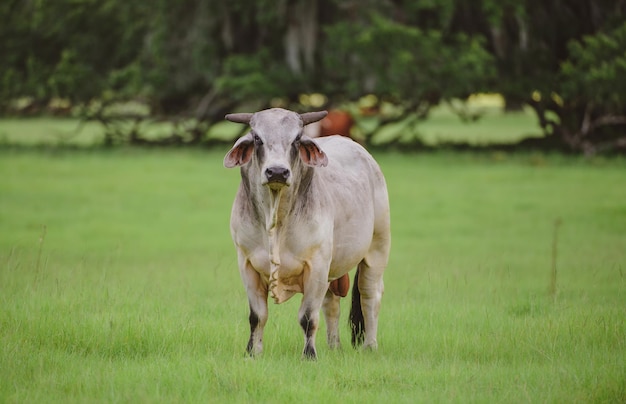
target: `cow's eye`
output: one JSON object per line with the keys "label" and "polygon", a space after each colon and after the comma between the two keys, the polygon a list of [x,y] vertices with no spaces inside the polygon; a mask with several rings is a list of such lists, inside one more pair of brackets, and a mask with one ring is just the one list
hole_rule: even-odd
{"label": "cow's eye", "polygon": [[255,133],[253,133],[253,139],[255,144],[258,145],[262,145],[263,143],[263,142],[259,136]]}
{"label": "cow's eye", "polygon": [[294,142],[295,144],[299,143],[302,137],[303,133],[301,131],[296,137]]}

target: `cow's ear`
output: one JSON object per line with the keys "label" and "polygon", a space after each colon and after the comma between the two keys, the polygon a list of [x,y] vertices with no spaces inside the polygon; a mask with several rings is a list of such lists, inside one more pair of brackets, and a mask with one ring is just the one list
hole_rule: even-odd
{"label": "cow's ear", "polygon": [[250,160],[252,156],[254,149],[254,142],[252,134],[248,133],[237,140],[234,146],[229,151],[226,155],[224,159],[224,166],[227,168],[232,168],[236,166],[241,166],[247,164]]}
{"label": "cow's ear", "polygon": [[300,157],[305,164],[309,166],[318,167],[325,167],[328,163],[328,159],[326,155],[323,151],[317,144],[317,143],[310,138],[306,136],[302,136],[299,142],[299,151]]}

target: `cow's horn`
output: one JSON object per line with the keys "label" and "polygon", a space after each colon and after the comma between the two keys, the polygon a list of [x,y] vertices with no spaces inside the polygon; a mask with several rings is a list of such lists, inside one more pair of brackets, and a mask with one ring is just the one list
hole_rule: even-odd
{"label": "cow's horn", "polygon": [[227,114],[225,117],[226,120],[237,123],[249,124],[250,121],[253,115],[252,113],[234,113],[232,114]]}
{"label": "cow's horn", "polygon": [[311,123],[316,122],[324,118],[328,113],[327,111],[320,111],[316,112],[312,112],[304,113],[300,115],[303,121],[303,125],[306,125]]}

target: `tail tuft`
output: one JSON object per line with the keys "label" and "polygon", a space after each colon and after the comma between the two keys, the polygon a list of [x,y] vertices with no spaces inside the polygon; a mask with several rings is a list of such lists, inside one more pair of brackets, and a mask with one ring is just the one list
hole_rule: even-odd
{"label": "tail tuft", "polygon": [[359,269],[357,268],[354,278],[352,292],[352,299],[351,308],[349,316],[349,322],[351,330],[351,339],[352,345],[356,348],[363,344],[364,340],[364,329],[365,331],[364,319],[361,306],[360,292],[358,286]]}

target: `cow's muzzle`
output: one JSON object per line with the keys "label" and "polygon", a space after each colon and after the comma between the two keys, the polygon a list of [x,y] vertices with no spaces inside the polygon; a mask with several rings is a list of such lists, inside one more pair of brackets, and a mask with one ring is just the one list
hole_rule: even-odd
{"label": "cow's muzzle", "polygon": [[264,174],[265,174],[268,184],[277,184],[288,185],[288,180],[291,174],[289,169],[284,167],[278,166],[274,166],[266,169]]}

